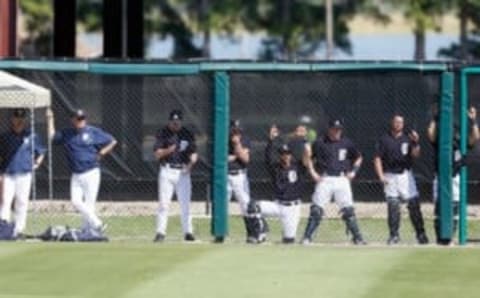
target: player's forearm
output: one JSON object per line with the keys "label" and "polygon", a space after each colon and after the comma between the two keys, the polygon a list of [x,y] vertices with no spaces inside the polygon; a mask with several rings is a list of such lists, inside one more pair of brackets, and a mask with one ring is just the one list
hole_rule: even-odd
{"label": "player's forearm", "polygon": [[427,129],[427,136],[430,142],[436,142],[437,136],[437,125],[435,121],[431,121]]}
{"label": "player's forearm", "polygon": [[242,162],[244,163],[248,163],[250,158],[249,150],[245,148],[244,148],[240,145],[238,145],[235,149],[235,154],[237,158],[238,159]]}
{"label": "player's forearm", "polygon": [[41,155],[40,155],[36,158],[34,162],[34,166],[35,168],[39,167],[42,163],[44,159],[45,155],[43,154]]}
{"label": "player's forearm", "polygon": [[419,144],[413,144],[412,147],[411,152],[411,156],[414,158],[418,158],[420,156],[421,150],[421,146],[420,148]]}
{"label": "player's forearm", "polygon": [[191,167],[195,164],[197,163],[198,159],[198,154],[196,153],[194,153],[190,155],[190,160],[188,166]]}
{"label": "player's forearm", "polygon": [[110,153],[117,144],[117,142],[118,141],[114,140],[100,150],[99,153],[100,155],[104,156]]}
{"label": "player's forearm", "polygon": [[383,181],[384,179],[384,175],[383,166],[380,158],[376,157],[375,159],[374,157],[374,169],[376,174],[379,179],[379,180]]}
{"label": "player's forearm", "polygon": [[154,153],[155,156],[157,160],[163,159],[164,158],[168,156],[172,153],[168,148],[158,148]]}
{"label": "player's forearm", "polygon": [[470,146],[473,146],[480,138],[480,131],[477,123],[473,123],[472,125],[471,123],[471,129],[469,137],[469,142]]}

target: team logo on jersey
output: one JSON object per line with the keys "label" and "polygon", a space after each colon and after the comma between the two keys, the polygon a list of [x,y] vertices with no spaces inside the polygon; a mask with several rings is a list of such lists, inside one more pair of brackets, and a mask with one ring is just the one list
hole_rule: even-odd
{"label": "team logo on jersey", "polygon": [[91,141],[91,137],[90,134],[85,132],[86,133],[83,133],[81,137],[83,142],[87,143],[91,143],[92,139]]}
{"label": "team logo on jersey", "polygon": [[179,151],[182,152],[186,150],[189,144],[190,143],[186,140],[181,140],[180,143],[180,147]]}
{"label": "team logo on jersey", "polygon": [[409,148],[409,144],[406,142],[405,142],[401,144],[401,151],[402,155],[407,155],[408,153]]}
{"label": "team logo on jersey", "polygon": [[347,154],[347,150],[343,148],[341,149],[339,149],[338,154],[338,160],[340,161],[344,161],[346,158]]}
{"label": "team logo on jersey", "polygon": [[454,151],[454,161],[457,162],[461,160],[462,156],[460,150],[459,151],[458,149]]}
{"label": "team logo on jersey", "polygon": [[297,173],[295,170],[290,170],[288,173],[288,177],[289,183],[294,183],[296,182],[298,178]]}

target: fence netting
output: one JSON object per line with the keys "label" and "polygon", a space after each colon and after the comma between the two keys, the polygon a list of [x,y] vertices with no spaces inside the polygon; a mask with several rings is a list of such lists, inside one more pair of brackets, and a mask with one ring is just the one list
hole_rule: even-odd
{"label": "fence netting", "polygon": [[[361,71],[356,72],[302,73],[231,73],[231,118],[240,120],[246,135],[251,141],[251,159],[248,169],[251,197],[257,200],[273,200],[272,183],[266,167],[264,153],[271,125],[276,125],[284,135],[291,135],[298,124],[306,125],[309,131],[307,138],[324,134],[329,118],[342,119],[345,127],[344,134],[353,140],[363,156],[363,164],[352,185],[356,211],[360,228],[366,241],[381,243],[385,243],[388,237],[387,212],[382,184],[378,182],[373,165],[373,155],[376,141],[388,131],[391,118],[395,112],[404,115],[406,129],[416,129],[420,135],[421,157],[415,161],[413,171],[420,194],[429,239],[434,240],[432,217],[432,181],[434,173],[433,160],[433,149],[426,137],[426,128],[432,116],[431,105],[439,100],[440,84],[440,74],[405,71]],[[326,217],[322,222],[315,238],[316,242],[347,242],[349,238],[345,235],[345,227],[340,217],[339,210],[335,204],[327,204]],[[314,183],[308,178],[302,194],[302,219],[297,231],[297,241],[301,239],[309,212]],[[401,238],[403,243],[416,243],[415,237],[405,204],[402,208]],[[277,229],[270,237],[276,240],[281,240],[281,233]],[[271,219],[272,224],[279,230],[278,221]]]}
{"label": "fence netting", "polygon": [[[212,84],[209,75],[181,76],[108,75],[68,72],[29,71],[18,70],[11,73],[51,90],[52,94],[52,105],[57,129],[71,126],[70,114],[74,109],[83,108],[87,115],[88,124],[100,127],[114,136],[118,143],[112,153],[101,162],[101,183],[96,208],[99,215],[108,226],[106,233],[113,239],[153,239],[155,232],[155,218],[158,207],[158,181],[159,163],[154,159],[153,150],[157,131],[167,125],[170,111],[176,109],[183,112],[183,125],[195,135],[199,160],[192,173],[192,211],[195,232],[200,237],[209,237],[208,220],[204,218],[207,212],[206,199],[210,193],[212,110]],[[53,198],[48,199],[48,178],[46,167],[42,166],[37,172],[36,191],[36,202],[31,203],[28,227],[28,232],[33,234],[43,231],[48,225],[68,225],[76,227],[80,225],[81,220],[70,202],[70,171],[68,167],[63,146],[53,146]],[[170,209],[171,217],[168,227],[168,239],[174,240],[183,238],[180,227],[178,202],[173,202]],[[46,126],[44,110],[39,110],[35,119],[41,139],[46,142]],[[1,123],[8,124],[7,115]]]}

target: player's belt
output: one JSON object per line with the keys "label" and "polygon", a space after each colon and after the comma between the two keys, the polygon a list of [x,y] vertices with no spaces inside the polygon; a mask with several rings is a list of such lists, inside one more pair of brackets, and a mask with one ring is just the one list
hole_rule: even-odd
{"label": "player's belt", "polygon": [[183,169],[184,165],[183,167],[183,164],[182,164],[167,163],[164,165],[168,168],[175,169]]}
{"label": "player's belt", "polygon": [[279,200],[278,202],[280,205],[287,206],[293,206],[298,205],[302,202],[300,200],[286,201]]}
{"label": "player's belt", "polygon": [[238,175],[242,173],[245,173],[245,169],[237,169],[233,170],[229,170],[228,173],[230,175]]}

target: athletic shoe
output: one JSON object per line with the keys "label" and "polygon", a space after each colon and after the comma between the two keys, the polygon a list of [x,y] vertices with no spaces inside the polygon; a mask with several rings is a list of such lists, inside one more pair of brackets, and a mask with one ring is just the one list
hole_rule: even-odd
{"label": "athletic shoe", "polygon": [[299,242],[303,245],[310,245],[312,243],[311,239],[307,238],[303,238],[301,242]]}
{"label": "athletic shoe", "polygon": [[417,236],[417,238],[418,244],[423,245],[428,244],[429,242],[428,238],[425,233],[422,233]]}
{"label": "athletic shoe", "polygon": [[164,241],[165,239],[165,235],[161,234],[162,233],[157,233],[155,236],[154,240],[152,241],[155,242],[160,243]]}
{"label": "athletic shoe", "polygon": [[387,244],[390,245],[394,245],[399,243],[400,241],[400,239],[398,235],[393,235],[395,236],[390,236],[388,240],[387,239]]}
{"label": "athletic shoe", "polygon": [[353,238],[352,241],[354,245],[367,245],[367,242],[363,240],[364,239],[360,237],[358,238]]}
{"label": "athletic shoe", "polygon": [[196,240],[193,234],[192,233],[188,233],[186,234],[185,235],[184,240],[186,241],[190,241],[192,242]]}

